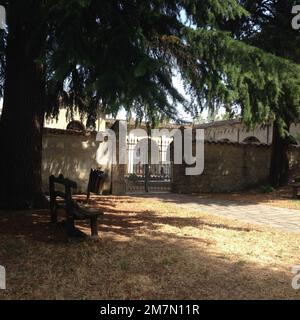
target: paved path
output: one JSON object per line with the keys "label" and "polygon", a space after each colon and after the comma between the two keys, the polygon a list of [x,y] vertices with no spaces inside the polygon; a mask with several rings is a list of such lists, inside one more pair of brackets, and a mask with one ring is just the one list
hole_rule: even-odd
{"label": "paved path", "polygon": [[289,209],[272,207],[270,206],[245,202],[237,202],[225,200],[206,198],[208,197],[198,196],[171,194],[154,194],[150,196],[165,202],[169,202],[175,204],[180,208],[195,211],[200,211],[245,221],[254,224],[261,224],[283,229],[291,232],[300,233],[300,210]]}

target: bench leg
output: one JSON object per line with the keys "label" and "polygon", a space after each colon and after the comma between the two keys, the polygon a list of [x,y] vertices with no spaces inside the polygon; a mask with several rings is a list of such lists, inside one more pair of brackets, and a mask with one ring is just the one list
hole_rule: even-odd
{"label": "bench leg", "polygon": [[74,218],[70,217],[68,217],[66,222],[66,226],[68,237],[74,238],[78,238],[83,239],[87,238],[87,235],[81,231],[77,228],[75,226],[75,222]]}
{"label": "bench leg", "polygon": [[51,202],[50,205],[51,219],[51,223],[57,224],[56,223],[58,222],[57,211],[56,205],[55,202]]}
{"label": "bench leg", "polygon": [[73,218],[69,216],[68,215],[66,222],[67,232],[69,236],[74,236],[75,232],[75,222]]}
{"label": "bench leg", "polygon": [[90,198],[90,192],[88,189],[86,202],[88,205]]}
{"label": "bench leg", "polygon": [[91,223],[91,236],[94,237],[98,237],[98,221],[97,217],[93,217],[90,219]]}

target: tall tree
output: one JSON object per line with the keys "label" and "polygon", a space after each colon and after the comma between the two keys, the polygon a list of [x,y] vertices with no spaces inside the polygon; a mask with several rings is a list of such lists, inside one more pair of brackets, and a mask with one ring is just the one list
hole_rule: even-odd
{"label": "tall tree", "polygon": [[[276,55],[290,60],[300,64],[300,48],[299,43],[300,37],[299,33],[291,27],[292,14],[291,16],[292,7],[296,1],[288,0],[275,0],[268,2],[268,12],[265,12],[263,23],[261,23],[261,32],[254,37],[252,42],[263,49]],[[281,186],[288,182],[289,174],[289,160],[288,153],[290,141],[289,130],[292,122],[297,122],[299,118],[299,114],[293,112],[292,102],[287,101],[285,108],[282,105],[274,114],[273,137],[273,145],[271,166],[270,173],[270,182],[275,187]]]}
{"label": "tall tree", "polygon": [[7,7],[7,21],[9,28],[5,60],[6,65],[5,70],[4,101],[0,127],[0,148],[1,152],[0,169],[1,182],[0,187],[0,200],[3,207],[15,207],[19,208],[30,207],[33,201],[39,202],[42,198],[41,185],[42,129],[43,131],[45,85],[45,72],[44,67],[40,60],[44,50],[46,38],[46,23],[40,15],[39,0],[30,2],[22,1],[10,1]]}
{"label": "tall tree", "polygon": [[[238,1],[250,14],[239,19],[227,21],[223,24],[223,28],[229,30],[234,37],[251,45],[261,48],[265,51],[286,59],[298,64],[300,63],[300,47],[299,45],[300,35],[299,31],[293,30],[291,23],[293,17],[291,13],[293,5],[298,1],[290,0],[259,0],[255,1],[245,0]],[[281,186],[288,181],[289,163],[288,151],[290,142],[289,129],[292,122],[298,121],[299,117],[298,110],[291,104],[295,101],[290,101],[287,97],[281,100],[281,105],[273,106],[270,121],[273,121],[273,137],[272,156],[270,172],[270,182],[275,187]]]}

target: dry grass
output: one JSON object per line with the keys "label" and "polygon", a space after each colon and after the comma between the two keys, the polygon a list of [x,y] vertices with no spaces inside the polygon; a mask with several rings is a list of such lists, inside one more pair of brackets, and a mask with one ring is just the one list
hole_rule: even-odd
{"label": "dry grass", "polygon": [[[105,208],[106,215],[100,226],[101,240],[96,242],[68,243],[60,226],[51,226],[48,222],[48,212],[35,212],[31,217],[19,216],[0,217],[0,263],[7,268],[7,291],[0,291],[0,299],[171,299],[300,299],[300,292],[291,289],[291,267],[299,262],[300,235],[282,232],[275,229],[252,226],[244,223],[220,218],[203,213],[191,212],[180,209],[174,204],[164,203],[148,198],[120,197],[94,198],[94,204]],[[81,228],[88,231],[88,225],[81,224]]]}

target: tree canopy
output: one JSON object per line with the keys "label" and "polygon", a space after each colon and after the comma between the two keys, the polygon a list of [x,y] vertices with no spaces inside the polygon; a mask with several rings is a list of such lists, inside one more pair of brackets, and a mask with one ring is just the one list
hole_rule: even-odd
{"label": "tree canopy", "polygon": [[[274,56],[254,47],[259,41],[258,36],[252,42],[251,37],[258,22],[267,24],[260,15],[271,9],[267,6],[273,1],[238,1],[232,0],[220,1],[216,0],[202,1],[106,1],[84,0],[60,1],[48,1],[28,1],[21,4],[14,1],[8,1],[8,15],[13,15],[13,10],[21,10],[24,19],[30,19],[37,27],[31,38],[34,43],[41,35],[45,38],[43,52],[40,59],[46,70],[46,111],[49,116],[57,115],[61,104],[67,106],[72,114],[74,108],[87,115],[91,124],[95,119],[98,106],[110,113],[115,113],[123,106],[127,111],[134,110],[140,118],[146,115],[154,117],[160,114],[176,118],[178,104],[183,104],[186,110],[194,114],[205,108],[216,108],[223,105],[228,109],[242,110],[242,115],[248,124],[264,121],[270,118],[272,112],[277,113],[284,109],[288,101],[290,113],[299,114],[299,71],[297,66],[286,60]],[[183,80],[187,93],[192,96],[192,103],[188,104],[180,93],[173,86],[172,77],[178,70]],[[231,33],[224,32],[224,23],[236,23],[243,27],[232,29]],[[35,5],[36,15],[26,14]],[[240,40],[251,39],[245,43]],[[246,10],[252,11],[251,17]],[[267,20],[272,19],[265,14]]]}

